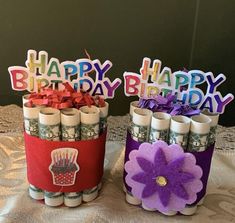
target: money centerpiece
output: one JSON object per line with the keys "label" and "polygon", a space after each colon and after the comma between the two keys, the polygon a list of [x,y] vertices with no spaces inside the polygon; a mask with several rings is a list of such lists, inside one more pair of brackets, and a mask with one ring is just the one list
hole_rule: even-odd
{"label": "money centerpiece", "polygon": [[80,205],[83,201],[88,202],[93,200],[98,196],[98,192],[101,188],[101,180],[103,172],[103,165],[109,105],[105,100],[114,98],[116,89],[120,86],[121,81],[118,77],[112,81],[108,78],[107,73],[113,65],[108,59],[102,64],[98,59],[82,58],[75,61],[65,61],[61,62],[56,58],[48,58],[48,53],[44,51],[37,52],[33,50],[29,50],[27,54],[26,66],[13,66],[8,68],[11,80],[13,90],[18,91],[29,91],[22,99],[23,103],[24,122],[25,132],[25,144],[29,184],[29,193],[32,198],[38,200],[44,200],[48,206],[59,206],[63,204],[69,207],[75,207]]}
{"label": "money centerpiece", "polygon": [[[173,72],[167,67],[161,68],[162,62],[159,60],[154,60],[151,67],[151,60],[148,58],[144,58],[140,70],[140,74],[133,72],[124,72],[124,91],[127,97],[135,96],[140,97],[138,101],[132,101],[130,104],[130,122],[127,134],[126,144],[124,174],[124,190],[126,194],[126,201],[133,205],[141,205],[143,209],[150,211],[159,211],[166,215],[174,215],[178,213],[186,215],[191,215],[195,213],[198,205],[202,204],[206,191],[207,181],[209,176],[211,160],[215,145],[216,135],[216,128],[220,114],[224,113],[226,107],[235,97],[230,93],[224,96],[218,91],[218,87],[227,79],[223,73],[215,77],[212,72],[205,72],[198,70],[185,70]],[[199,88],[203,83],[206,87],[205,93]]]}

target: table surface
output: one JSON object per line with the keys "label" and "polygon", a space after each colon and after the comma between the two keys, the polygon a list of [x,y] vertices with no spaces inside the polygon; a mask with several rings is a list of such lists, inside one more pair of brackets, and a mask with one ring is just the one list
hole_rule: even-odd
{"label": "table surface", "polygon": [[124,158],[124,143],[129,116],[110,116],[108,119],[108,139],[106,145],[105,170],[103,180],[103,186],[97,199],[89,203],[85,203],[77,208],[69,208],[65,207],[53,208],[48,207],[42,203],[31,199],[28,194],[28,183],[26,177],[26,166],[23,135],[22,134],[23,128],[22,109],[14,104],[7,106],[0,106],[0,222],[8,223],[13,222],[21,223],[48,222],[52,223],[65,222],[120,222],[201,222],[211,222],[215,223],[228,222],[235,222],[235,179],[234,175],[235,165],[235,127],[227,127],[218,126],[216,148],[213,158],[211,171],[208,185],[207,194],[203,205],[198,208],[197,213],[193,216],[180,216],[168,217],[156,212],[148,212],[138,207],[132,206],[125,202],[125,195],[122,190],[123,156]]}

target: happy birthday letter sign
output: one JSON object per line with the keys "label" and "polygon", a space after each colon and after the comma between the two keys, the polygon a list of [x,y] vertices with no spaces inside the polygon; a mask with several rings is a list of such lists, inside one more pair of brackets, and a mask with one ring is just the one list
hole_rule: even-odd
{"label": "happy birthday letter sign", "polygon": [[118,77],[112,81],[108,78],[105,75],[112,66],[112,62],[106,60],[102,65],[98,59],[94,60],[87,59],[85,58],[74,61],[65,61],[61,63],[55,58],[51,58],[48,62],[48,53],[44,51],[40,51],[37,56],[37,52],[33,50],[29,50],[27,54],[26,67],[18,66],[13,66],[8,68],[9,73],[10,73],[12,88],[17,91],[21,91],[26,90],[30,92],[39,92],[41,88],[49,87],[53,89],[63,90],[64,88],[63,82],[64,83],[68,82],[77,92],[82,90],[88,92],[93,96],[98,95],[102,96],[105,98],[114,98],[115,90],[121,85],[121,81]]}
{"label": "happy birthday letter sign", "polygon": [[[175,94],[177,98],[177,101],[180,101],[184,104],[189,104],[200,109],[208,108],[210,112],[217,113],[223,113],[226,105],[231,102],[235,97],[230,93],[223,97],[219,91],[217,91],[217,87],[221,85],[227,78],[222,74],[220,74],[215,78],[212,72],[205,73],[199,70],[192,70],[188,72],[180,71],[172,72],[170,68],[165,67],[161,70],[161,60],[153,60],[153,65],[151,68],[151,60],[148,58],[144,58],[143,61],[142,66],[140,70],[140,74],[129,72],[124,72],[125,88],[125,94],[128,96],[134,96],[138,95],[139,97],[150,98],[154,97],[160,93],[164,96],[168,94],[168,93]],[[204,83],[205,83],[207,87],[206,93],[197,87]]]}

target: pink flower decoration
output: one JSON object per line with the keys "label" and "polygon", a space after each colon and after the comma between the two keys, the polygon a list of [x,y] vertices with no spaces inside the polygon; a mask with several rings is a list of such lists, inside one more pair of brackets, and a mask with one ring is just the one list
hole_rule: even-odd
{"label": "pink flower decoration", "polygon": [[141,144],[138,150],[133,150],[129,156],[130,160],[125,164],[125,168],[127,175],[125,179],[127,184],[132,188],[131,193],[143,202],[146,207],[159,210],[160,212],[177,211],[183,210],[186,204],[192,204],[197,198],[197,192],[201,191],[203,185],[200,179],[202,175],[202,169],[196,165],[196,158],[190,153],[184,153],[183,149],[179,145],[175,144],[168,146],[168,144],[162,141],[158,141],[153,144],[145,143]]}

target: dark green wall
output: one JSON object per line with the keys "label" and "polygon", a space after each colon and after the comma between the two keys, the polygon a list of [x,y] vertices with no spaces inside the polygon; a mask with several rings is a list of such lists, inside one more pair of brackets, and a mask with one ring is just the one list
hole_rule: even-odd
{"label": "dark green wall", "polygon": [[[220,87],[221,93],[235,92],[235,68],[234,64],[235,46],[234,42],[235,36],[235,2],[230,0],[151,0],[115,1],[110,0],[88,1],[72,0],[64,1],[0,0],[0,79],[0,104],[21,103],[21,93],[11,90],[9,75],[7,71],[8,66],[15,65],[23,66],[26,59],[27,49],[44,50],[48,51],[50,57],[57,57],[60,61],[67,60],[75,60],[84,56],[84,48],[86,48],[93,58],[97,58],[103,61],[107,59],[111,60],[114,65],[109,75],[113,77],[121,77],[124,71],[138,71],[144,56],[161,59],[164,66],[168,66],[175,70],[185,67],[189,69],[201,69],[205,71],[211,71],[215,74],[224,73],[229,80]],[[119,87],[116,98],[111,103],[111,115],[122,115],[128,112],[130,101],[136,98],[126,98],[123,93],[123,87]],[[235,110],[234,101],[226,110],[225,114],[220,118],[220,123],[226,125],[235,125],[235,120],[232,115]]]}

